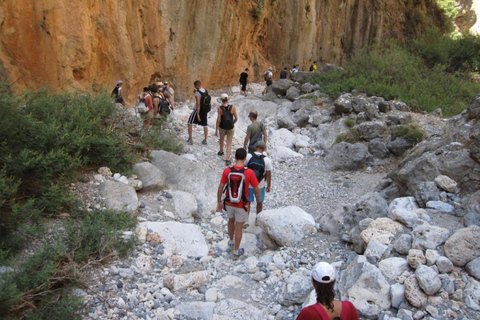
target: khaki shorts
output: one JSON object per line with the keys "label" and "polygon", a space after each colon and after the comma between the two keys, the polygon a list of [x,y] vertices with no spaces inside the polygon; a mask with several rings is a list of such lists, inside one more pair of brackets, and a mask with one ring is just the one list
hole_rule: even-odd
{"label": "khaki shorts", "polygon": [[234,218],[235,220],[235,222],[245,222],[247,218],[247,213],[244,208],[233,207],[231,206],[226,205],[225,207],[227,214],[228,218],[230,219]]}
{"label": "khaki shorts", "polygon": [[224,129],[220,128],[219,129],[220,136],[222,136],[233,137],[234,135],[234,128],[233,128],[229,130]]}
{"label": "khaki shorts", "polygon": [[149,111],[149,112],[142,114],[141,115],[144,120],[152,119],[154,118],[153,111]]}

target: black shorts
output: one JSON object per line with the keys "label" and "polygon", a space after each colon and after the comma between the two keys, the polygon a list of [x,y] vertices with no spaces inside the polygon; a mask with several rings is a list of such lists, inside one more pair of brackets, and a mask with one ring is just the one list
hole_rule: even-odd
{"label": "black shorts", "polygon": [[246,88],[247,84],[245,83],[241,83],[241,91],[246,91]]}
{"label": "black shorts", "polygon": [[271,84],[273,83],[272,80],[267,80],[266,83],[267,86],[273,85]]}
{"label": "black shorts", "polygon": [[188,120],[187,124],[192,125],[192,124],[196,124],[204,127],[208,126],[207,119],[208,113],[200,113],[200,121],[198,121],[197,114],[197,110],[195,109],[191,114]]}

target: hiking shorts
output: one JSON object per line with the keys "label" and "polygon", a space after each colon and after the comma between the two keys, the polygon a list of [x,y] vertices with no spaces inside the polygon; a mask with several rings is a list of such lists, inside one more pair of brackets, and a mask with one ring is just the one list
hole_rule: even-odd
{"label": "hiking shorts", "polygon": [[154,117],[153,111],[148,111],[147,113],[141,114],[141,117],[145,120],[153,119]]}
{"label": "hiking shorts", "polygon": [[234,128],[230,129],[226,130],[228,129],[219,128],[219,132],[220,136],[222,136],[233,137],[234,135]]}
{"label": "hiking shorts", "polygon": [[[260,188],[260,201],[257,200],[259,199],[256,199],[259,204],[259,202],[263,203],[265,199],[266,188],[264,187],[262,188]],[[249,202],[254,202],[254,197],[256,198],[254,190],[253,188],[249,188]]]}
{"label": "hiking shorts", "polygon": [[266,83],[267,86],[273,85],[271,84],[273,83],[272,80],[267,80]]}
{"label": "hiking shorts", "polygon": [[200,113],[200,121],[198,121],[197,114],[197,110],[195,109],[191,114],[188,120],[187,124],[190,125],[196,124],[204,127],[208,126],[207,119],[208,113]]}
{"label": "hiking shorts", "polygon": [[247,218],[247,213],[245,209],[243,208],[238,207],[234,207],[227,205],[225,205],[225,209],[227,213],[228,218],[230,219],[234,218],[236,222],[246,222]]}
{"label": "hiking shorts", "polygon": [[245,83],[241,83],[241,91],[246,91],[247,84]]}

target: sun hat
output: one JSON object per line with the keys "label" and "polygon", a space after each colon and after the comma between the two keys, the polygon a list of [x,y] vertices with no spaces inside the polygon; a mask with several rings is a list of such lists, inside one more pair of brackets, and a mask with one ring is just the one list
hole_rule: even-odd
{"label": "sun hat", "polygon": [[268,70],[271,71],[273,70],[273,67],[269,67]]}
{"label": "sun hat", "polygon": [[168,82],[166,81],[162,83],[165,85],[168,85]]}
{"label": "sun hat", "polygon": [[124,83],[121,81],[123,80],[118,80],[117,83],[117,85],[120,84]]}
{"label": "sun hat", "polygon": [[228,100],[229,99],[228,94],[224,93],[222,93],[220,97],[221,100]]}
{"label": "sun hat", "polygon": [[334,281],[335,279],[335,268],[328,263],[324,262],[319,262],[313,267],[312,272],[312,278],[316,281],[322,283],[330,283]]}

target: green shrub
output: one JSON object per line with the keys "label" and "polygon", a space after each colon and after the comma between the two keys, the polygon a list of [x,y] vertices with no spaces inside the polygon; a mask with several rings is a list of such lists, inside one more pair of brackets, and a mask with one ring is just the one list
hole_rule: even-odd
{"label": "green shrub", "polygon": [[392,134],[392,138],[394,139],[397,137],[403,137],[407,140],[411,142],[412,144],[416,144],[422,141],[425,137],[425,132],[419,128],[417,124],[408,124],[406,125],[402,125],[395,129]]}
{"label": "green shrub", "polygon": [[356,89],[369,95],[381,96],[388,100],[393,99],[401,100],[408,104],[413,111],[420,111],[424,110],[430,112],[440,107],[444,115],[449,116],[455,115],[463,111],[468,105],[472,97],[480,91],[480,84],[474,83],[464,78],[445,72],[445,67],[440,65],[430,68],[425,64],[422,58],[393,43],[387,43],[382,46],[378,46],[369,50],[364,50],[355,57],[350,60],[344,70],[339,70],[328,73],[319,73],[314,81],[320,84],[324,92],[336,98],[341,94]]}
{"label": "green shrub", "polygon": [[344,120],[345,125],[350,128],[353,128],[354,127],[356,123],[355,119],[349,118],[348,118]]}
{"label": "green shrub", "polygon": [[346,142],[354,144],[360,141],[360,133],[355,129],[350,129],[349,131],[343,134],[341,134],[336,138],[335,143]]}

